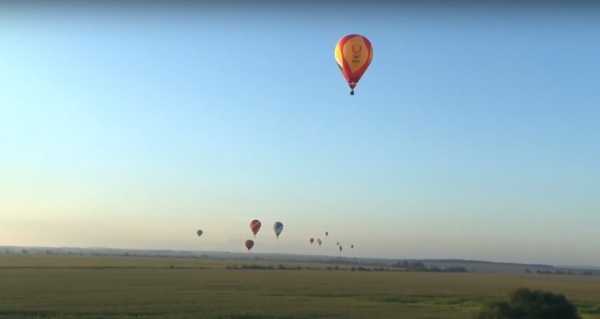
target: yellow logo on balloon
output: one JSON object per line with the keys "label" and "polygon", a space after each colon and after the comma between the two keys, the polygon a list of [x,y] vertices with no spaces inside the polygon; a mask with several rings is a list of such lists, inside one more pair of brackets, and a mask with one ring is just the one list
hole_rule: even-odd
{"label": "yellow logo on balloon", "polygon": [[[356,44],[352,46],[352,57],[355,59],[359,59],[362,53],[362,46],[358,44]],[[361,61],[356,61],[356,62],[353,60],[354,63],[360,62]]]}

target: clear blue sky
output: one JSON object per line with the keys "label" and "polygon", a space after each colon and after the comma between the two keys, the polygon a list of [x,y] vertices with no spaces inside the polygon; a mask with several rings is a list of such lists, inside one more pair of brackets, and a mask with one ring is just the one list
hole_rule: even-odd
{"label": "clear blue sky", "polygon": [[[252,252],[338,254],[335,242],[343,244],[345,256],[405,258],[461,258],[539,263],[600,265],[600,51],[598,10],[575,8],[512,8],[370,7],[353,9],[345,6],[304,9],[281,6],[238,9],[182,6],[149,9],[107,8],[10,7],[0,13],[0,245],[25,245],[245,251],[242,241],[252,238],[248,222],[256,217],[264,223]],[[347,33],[361,33],[373,43],[374,60],[351,97],[332,54],[336,41]],[[278,241],[271,227],[276,220],[285,225]],[[307,244],[311,236],[325,240],[322,247]],[[195,234],[197,228],[205,231],[200,239]]]}

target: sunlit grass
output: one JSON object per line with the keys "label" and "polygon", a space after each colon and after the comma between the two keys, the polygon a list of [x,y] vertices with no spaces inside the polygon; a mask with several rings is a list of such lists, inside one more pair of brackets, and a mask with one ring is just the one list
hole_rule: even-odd
{"label": "sunlit grass", "polygon": [[[392,271],[350,271],[351,266],[340,266],[338,270],[331,270],[331,264],[295,263],[240,260],[219,260],[183,258],[40,255],[1,255],[0,260],[0,318],[240,318],[470,318],[484,301],[505,296],[507,292],[518,287],[538,288],[563,293],[578,306],[585,319],[600,319],[600,276],[567,276],[528,274],[430,273]],[[270,267],[274,269],[226,269],[244,265]]]}

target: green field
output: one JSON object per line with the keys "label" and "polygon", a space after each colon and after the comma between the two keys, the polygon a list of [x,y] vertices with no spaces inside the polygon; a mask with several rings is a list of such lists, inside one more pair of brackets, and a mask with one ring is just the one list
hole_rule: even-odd
{"label": "green field", "polygon": [[[335,265],[328,264],[182,258],[4,254],[0,256],[0,318],[424,318],[470,318],[484,301],[505,296],[507,292],[521,286],[548,290],[563,294],[577,306],[584,319],[600,319],[600,276],[580,276],[525,274],[443,273],[391,271],[353,271],[348,264],[332,270]],[[242,269],[245,265],[261,269]]]}

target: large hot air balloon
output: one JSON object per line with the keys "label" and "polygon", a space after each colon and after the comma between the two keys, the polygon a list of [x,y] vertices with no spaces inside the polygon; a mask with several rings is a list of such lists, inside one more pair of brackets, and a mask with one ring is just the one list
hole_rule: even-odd
{"label": "large hot air balloon", "polygon": [[202,230],[197,230],[197,235],[200,236],[204,233],[203,232]]}
{"label": "large hot air balloon", "polygon": [[246,240],[245,242],[245,246],[248,250],[249,251],[254,245],[254,241],[252,240]]}
{"label": "large hot air balloon", "polygon": [[344,36],[338,40],[335,49],[335,59],[341,71],[351,90],[350,94],[354,96],[354,89],[357,84],[371,63],[373,56],[373,51],[370,41],[364,36],[356,34],[350,34]]}
{"label": "large hot air balloon", "polygon": [[310,238],[309,240],[312,245],[314,241],[314,238]]}
{"label": "large hot air balloon", "polygon": [[255,219],[250,222],[250,227],[255,237],[261,226],[261,222],[259,220]]}
{"label": "large hot air balloon", "polygon": [[274,230],[277,237],[278,239],[278,237],[282,231],[283,229],[283,224],[280,222],[276,222],[274,225]]}

